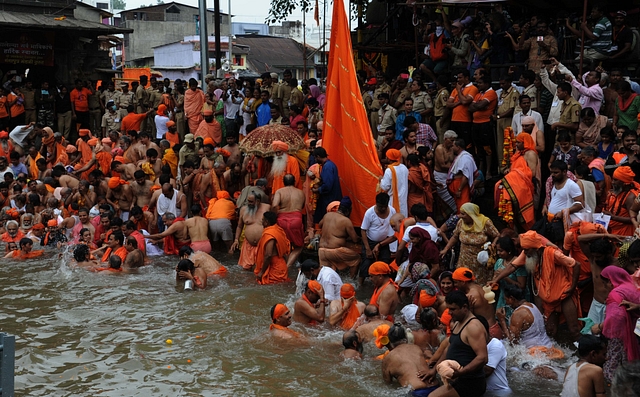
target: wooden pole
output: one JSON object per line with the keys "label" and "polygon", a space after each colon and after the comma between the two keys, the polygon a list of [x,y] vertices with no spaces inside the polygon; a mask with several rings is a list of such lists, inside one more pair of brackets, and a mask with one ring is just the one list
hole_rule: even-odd
{"label": "wooden pole", "polygon": [[[581,27],[581,44],[580,53],[579,74],[580,78],[582,77],[583,73],[584,50],[585,37],[585,33],[583,29]],[[587,11],[587,0],[584,0],[582,22],[586,21]]]}

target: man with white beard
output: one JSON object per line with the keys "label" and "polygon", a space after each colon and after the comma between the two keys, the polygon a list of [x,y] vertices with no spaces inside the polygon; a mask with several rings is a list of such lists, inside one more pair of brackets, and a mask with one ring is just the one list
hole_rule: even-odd
{"label": "man with white beard", "polygon": [[276,140],[272,142],[272,147],[275,152],[271,169],[270,174],[272,181],[272,187],[271,192],[272,198],[276,191],[284,187],[284,183],[283,179],[285,175],[290,174],[294,176],[295,180],[294,186],[300,188],[300,169],[296,158],[287,154],[289,147],[285,142]]}
{"label": "man with white beard", "polygon": [[532,275],[534,283],[533,290],[536,305],[544,315],[546,320],[545,325],[548,334],[553,337],[556,333],[561,312],[564,316],[571,335],[576,341],[580,335],[578,319],[579,300],[576,287],[580,273],[580,266],[576,266],[576,261],[572,258],[565,256],[560,249],[554,246],[546,246],[544,238],[534,231],[529,231],[520,235],[520,244],[526,256],[524,263],[522,263],[522,256],[513,261],[513,266],[520,266],[524,264],[528,272]]}

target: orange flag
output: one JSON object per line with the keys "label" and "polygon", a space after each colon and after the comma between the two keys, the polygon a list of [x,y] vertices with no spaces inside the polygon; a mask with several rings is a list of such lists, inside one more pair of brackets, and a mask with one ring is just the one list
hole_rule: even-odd
{"label": "orange flag", "polygon": [[345,12],[343,0],[334,0],[328,70],[323,138],[323,146],[327,151],[331,159],[337,166],[343,195],[350,197],[353,203],[351,219],[356,227],[360,225],[366,210],[375,204],[376,187],[383,172],[378,159],[375,145],[357,80],[347,16]]}
{"label": "orange flag", "polygon": [[318,0],[316,0],[315,2],[314,17],[315,22],[316,21],[318,27],[319,25],[319,4]]}

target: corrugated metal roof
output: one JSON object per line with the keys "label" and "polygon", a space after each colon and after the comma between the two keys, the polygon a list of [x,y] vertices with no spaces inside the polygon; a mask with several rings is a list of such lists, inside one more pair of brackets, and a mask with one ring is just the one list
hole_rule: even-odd
{"label": "corrugated metal roof", "polygon": [[[292,68],[300,68],[304,67],[303,56],[301,46],[294,39],[270,36],[250,35],[236,36],[236,44],[249,46],[249,50],[247,55],[247,59],[254,67],[258,72],[262,73],[267,71],[273,72],[279,69]],[[313,68],[313,62],[307,62],[308,68]]]}
{"label": "corrugated metal roof", "polygon": [[55,20],[56,16],[50,15],[36,14],[7,11],[2,11],[0,14],[0,27],[23,28],[28,28],[48,30],[53,29],[64,29],[80,31],[93,31],[105,34],[116,33],[132,33],[133,29],[123,28],[102,24],[102,23],[76,19],[71,17],[67,17],[62,20]]}

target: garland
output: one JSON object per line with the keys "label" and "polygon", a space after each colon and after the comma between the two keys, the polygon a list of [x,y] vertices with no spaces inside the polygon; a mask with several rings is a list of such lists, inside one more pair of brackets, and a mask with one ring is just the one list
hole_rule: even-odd
{"label": "garland", "polygon": [[505,169],[510,168],[511,162],[511,157],[516,151],[516,141],[514,132],[511,127],[507,127],[504,131],[503,152],[503,158],[501,166]]}

